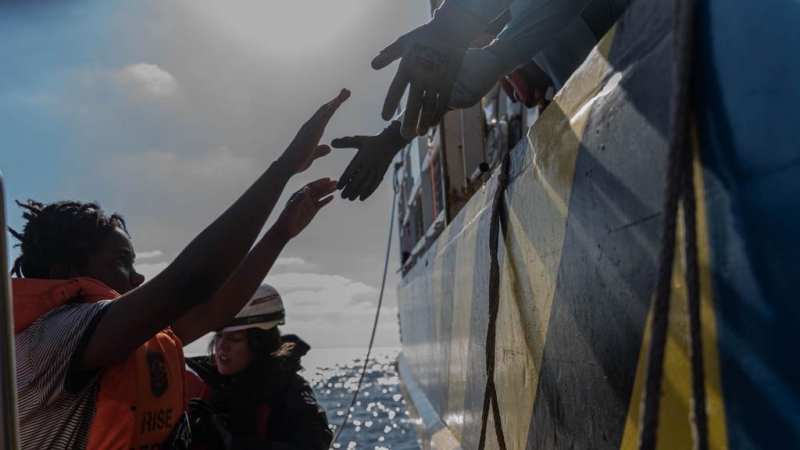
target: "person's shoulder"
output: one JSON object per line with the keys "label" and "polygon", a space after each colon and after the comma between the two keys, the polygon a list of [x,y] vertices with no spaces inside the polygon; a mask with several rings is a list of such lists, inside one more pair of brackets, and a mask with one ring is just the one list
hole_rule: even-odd
{"label": "person's shoulder", "polygon": [[101,311],[113,304],[114,300],[112,299],[93,302],[85,302],[78,298],[57,307],[42,316],[48,316],[66,314],[92,314],[96,312]]}
{"label": "person's shoulder", "polygon": [[70,302],[49,311],[38,318],[35,322],[15,336],[17,347],[16,359],[18,370],[18,383],[25,386],[35,382],[43,386],[45,391],[56,393],[76,393],[91,382],[94,376],[78,379],[76,373],[77,355],[80,355],[106,307],[111,302],[96,302],[92,303]]}
{"label": "person's shoulder", "polygon": [[108,300],[97,302],[87,303],[76,301],[72,301],[64,304],[44,313],[38,318],[26,329],[19,333],[22,335],[28,333],[39,333],[45,330],[68,329],[79,329],[88,326],[96,316],[102,313],[114,301]]}
{"label": "person's shoulder", "polygon": [[283,366],[274,372],[275,376],[279,378],[281,383],[288,388],[293,390],[307,388],[311,389],[307,380],[295,371]]}
{"label": "person's shoulder", "polygon": [[285,392],[287,396],[291,396],[302,400],[300,403],[313,406],[316,408],[317,400],[312,388],[309,382],[299,374],[292,372],[286,374],[288,388]]}

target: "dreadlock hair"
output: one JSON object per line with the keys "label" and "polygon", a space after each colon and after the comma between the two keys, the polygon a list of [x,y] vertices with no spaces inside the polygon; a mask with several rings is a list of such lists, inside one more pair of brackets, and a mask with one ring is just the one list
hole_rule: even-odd
{"label": "dreadlock hair", "polygon": [[77,267],[87,266],[90,256],[97,251],[100,239],[118,227],[128,235],[124,219],[118,214],[107,216],[96,202],[61,201],[48,204],[29,199],[27,203],[16,201],[17,205],[23,209],[23,217],[26,221],[22,233],[9,228],[10,234],[20,242],[14,246],[21,249],[21,255],[15,260],[11,273],[17,277],[40,278],[49,279],[51,267],[55,264],[64,264]]}

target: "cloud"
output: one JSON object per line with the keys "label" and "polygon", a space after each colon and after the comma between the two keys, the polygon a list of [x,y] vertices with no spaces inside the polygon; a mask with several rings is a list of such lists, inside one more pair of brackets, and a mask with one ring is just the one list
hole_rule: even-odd
{"label": "cloud", "polygon": [[144,63],[138,63],[126,67],[117,73],[117,77],[121,82],[135,86],[142,91],[152,96],[161,98],[174,96],[179,92],[180,86],[172,75],[157,65]]}
{"label": "cloud", "polygon": [[[368,344],[376,312],[379,289],[342,276],[316,273],[287,273],[268,276],[265,281],[277,289],[282,296],[287,315],[286,324],[280,328],[283,333],[296,333],[316,348],[343,348],[364,347]],[[375,347],[399,347],[398,308],[384,303],[379,320]],[[188,355],[204,353],[211,335],[208,335],[185,349]]]}
{"label": "cloud", "polygon": [[[363,348],[368,346],[374,320],[374,308],[370,314],[347,322],[339,322],[320,318],[316,320],[299,322],[289,319],[286,325],[281,327],[281,333],[294,333],[300,336],[316,349],[343,348]],[[398,311],[397,307],[382,307],[375,339],[374,347],[396,347],[400,346],[399,337],[399,331],[397,315]]]}
{"label": "cloud", "polygon": [[303,258],[295,257],[282,257],[277,259],[274,265],[277,266],[303,266],[307,264]]}
{"label": "cloud", "polygon": [[[429,18],[429,6],[389,0],[281,3],[235,0],[235,8],[208,0],[172,2],[144,2],[138,15],[129,14],[131,7],[107,9],[126,19],[110,28],[108,18],[99,16],[90,23],[63,22],[70,29],[54,35],[48,23],[32,28],[33,48],[42,48],[40,68],[31,67],[36,58],[20,57],[9,73],[26,80],[34,69],[43,75],[20,94],[33,94],[31,107],[38,115],[21,115],[16,107],[7,108],[7,131],[21,137],[7,146],[26,150],[6,172],[35,173],[10,186],[19,198],[48,196],[97,200],[108,210],[124,213],[137,249],[162,251],[162,256],[144,260],[136,267],[151,279],[167,265],[159,262],[178,254],[206,225],[216,218],[258,177],[291,141],[301,124],[343,86],[353,89],[353,96],[331,122],[323,139],[378,132],[384,125],[377,112],[395,69],[373,72],[368,61],[396,37]],[[307,230],[287,247],[288,258],[277,264],[274,272],[316,272],[296,282],[286,276],[283,288],[290,317],[285,330],[295,329],[316,346],[364,346],[372,324],[384,254],[391,189],[387,180],[368,202],[337,201],[323,210]],[[319,161],[287,186],[271,220],[285,203],[289,194],[313,178],[339,176],[354,152],[344,150]],[[387,283],[387,306],[392,306],[397,275],[392,270]],[[388,323],[397,321],[387,309],[382,315]],[[92,176],[67,176],[89,169]],[[287,31],[293,35],[292,45],[285,45]],[[26,170],[32,155],[36,155],[34,168]],[[319,274],[338,274],[341,278],[325,278]]]}
{"label": "cloud", "polygon": [[165,268],[170,264],[166,262],[160,262],[162,263],[142,264],[135,264],[136,271],[145,276],[145,280],[150,280],[152,279]]}
{"label": "cloud", "polygon": [[[281,293],[287,313],[287,322],[284,332],[295,332],[310,340],[312,345],[324,347],[357,347],[366,345],[372,326],[378,301],[379,289],[361,282],[338,275],[311,273],[286,273],[267,276],[266,282],[272,285]],[[381,314],[381,324],[379,334],[379,345],[386,346],[397,345],[397,307],[385,307]]]}
{"label": "cloud", "polygon": [[158,250],[154,251],[139,252],[136,256],[138,260],[154,258],[156,258],[162,255],[162,252]]}
{"label": "cloud", "polygon": [[266,282],[272,285],[280,292],[286,306],[288,314],[300,319],[308,319],[322,316],[331,318],[336,317],[344,320],[357,316],[370,307],[370,299],[377,299],[377,289],[362,283],[342,276],[310,273],[287,273],[267,276]]}
{"label": "cloud", "polygon": [[[283,300],[287,314],[286,325],[281,328],[284,333],[297,333],[317,348],[364,347],[368,342],[377,309],[379,289],[361,282],[337,275],[313,273],[286,273],[268,276],[265,281],[277,289]],[[391,347],[399,345],[398,339],[399,335],[397,317],[398,309],[386,298],[381,313],[375,345],[383,347]],[[148,279],[152,279],[167,266],[167,262],[148,264],[137,264],[136,269]],[[186,352],[190,354],[205,350],[207,339],[200,343],[195,344]]]}
{"label": "cloud", "polygon": [[[225,145],[201,153],[183,154],[173,151],[154,150],[119,156],[110,161],[100,180],[87,181],[88,187],[94,183],[98,186],[115,185],[113,203],[126,204],[125,214],[175,219],[177,212],[186,212],[180,215],[183,224],[178,234],[185,237],[187,229],[192,229],[191,236],[211,221],[247,187],[248,182],[255,179],[260,170],[250,158],[237,155]],[[182,248],[172,248],[169,241],[151,241],[146,245],[162,249],[168,253],[178,251]],[[174,245],[176,236],[168,232]]]}
{"label": "cloud", "polygon": [[193,189],[219,179],[237,179],[245,175],[250,182],[257,172],[254,168],[251,160],[237,155],[226,146],[222,146],[214,150],[198,155],[182,155],[172,151],[150,151],[123,156],[110,163],[109,172],[112,177],[121,177],[134,183],[155,183],[159,190],[180,184],[190,183],[188,189]]}
{"label": "cloud", "polygon": [[339,275],[335,275],[311,273],[285,273],[278,275],[271,276],[267,279],[277,288],[281,288],[292,291],[300,291],[309,290],[313,291],[337,289],[342,289],[353,292],[369,292],[372,288],[361,282],[355,281]]}

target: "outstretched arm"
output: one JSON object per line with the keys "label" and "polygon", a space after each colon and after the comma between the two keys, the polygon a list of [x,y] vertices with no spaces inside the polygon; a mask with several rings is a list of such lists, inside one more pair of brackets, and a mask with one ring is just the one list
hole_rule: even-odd
{"label": "outstretched arm", "polygon": [[109,306],[91,336],[81,358],[81,370],[91,370],[100,368],[121,360],[161,330],[174,323],[191,310],[212,298],[240,264],[250,249],[290,177],[310,166],[313,160],[330,152],[329,147],[317,145],[328,122],[341,103],[350,95],[344,90],[337,98],[322,106],[302,128],[284,153],[239,199],[195,238],[166,269],[149,282],[117,299]]}
{"label": "outstretched arm", "polygon": [[[450,107],[460,109],[471,107],[479,102],[494,86],[501,78],[514,70],[521,63],[527,63],[551,43],[562,36],[564,31],[577,19],[591,0],[542,0],[524,2],[520,8],[512,14],[511,20],[490,45],[482,48],[471,49],[465,54],[463,63],[453,90]],[[573,49],[575,45],[574,41],[568,48]],[[571,40],[574,36],[565,36]]]}
{"label": "outstretched arm", "polygon": [[319,210],[333,200],[332,194],[336,188],[336,181],[325,178],[310,183],[291,197],[281,215],[275,223],[249,253],[237,270],[211,300],[195,308],[171,326],[173,330],[185,345],[212,331],[219,329],[231,321],[240,310],[244,307],[261,284],[286,244],[308,226]]}
{"label": "outstretched arm", "polygon": [[[580,14],[590,0],[543,0],[536,2],[527,2],[513,16],[511,21],[491,44],[485,47],[471,49],[459,57],[460,68],[451,91],[446,97],[440,93],[438,99],[448,99],[447,110],[473,107],[488,93],[501,78],[511,72],[522,62],[528,61],[559,36]],[[438,115],[436,120],[422,120],[424,114],[416,112],[411,116],[404,110],[391,125],[375,136],[353,136],[333,140],[332,145],[337,148],[353,147],[359,150],[341,177],[338,188],[343,190],[342,197],[351,200],[368,198],[378,187],[395,154],[404,148],[411,140],[403,138],[412,134],[410,130],[417,124],[416,133],[421,135],[427,132],[428,127],[438,122]],[[481,0],[454,0],[464,9],[484,20],[488,20],[503,10],[508,2]],[[412,39],[413,31],[386,49],[376,58],[381,68],[391,55],[390,49],[401,45],[404,40]],[[393,83],[385,105],[395,107],[399,101],[391,100],[396,95],[402,95],[405,86]],[[395,80],[402,76],[410,77],[402,63]],[[384,119],[391,113],[391,108],[385,107],[383,113]],[[408,99],[410,104],[414,94],[413,85]],[[395,59],[401,55],[395,52]]]}

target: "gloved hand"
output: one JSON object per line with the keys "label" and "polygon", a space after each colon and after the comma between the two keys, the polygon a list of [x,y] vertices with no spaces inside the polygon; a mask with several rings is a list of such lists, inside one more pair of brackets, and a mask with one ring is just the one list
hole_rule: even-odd
{"label": "gloved hand", "polygon": [[341,196],[352,201],[358,198],[363,201],[371,195],[380,184],[395,155],[411,141],[402,137],[400,131],[401,123],[394,121],[379,134],[374,136],[354,136],[335,139],[330,144],[335,148],[357,148],[358,151],[340,178],[337,188],[343,190]]}
{"label": "gloved hand", "polygon": [[192,398],[189,402],[189,411],[192,433],[192,444],[205,444],[208,449],[221,449],[230,450],[232,442],[232,436],[216,416],[210,404],[198,398]]}
{"label": "gloved hand", "polygon": [[452,0],[446,0],[442,6],[435,12],[432,20],[397,39],[394,43],[384,49],[372,62],[372,67],[377,70],[382,69],[398,58],[402,58],[396,74],[388,90],[382,112],[383,119],[389,121],[393,116],[407,86],[410,86],[401,132],[405,138],[426,134],[429,127],[439,122],[448,109],[451,95],[467,47],[471,40],[483,32],[486,24],[459,6]]}
{"label": "gloved hand", "polygon": [[483,48],[471,49],[467,52],[453,90],[450,107],[454,109],[463,109],[468,108],[478,103],[495,85],[502,77],[511,72],[519,65],[519,59],[515,50],[511,44],[506,41],[496,39],[490,45]]}

